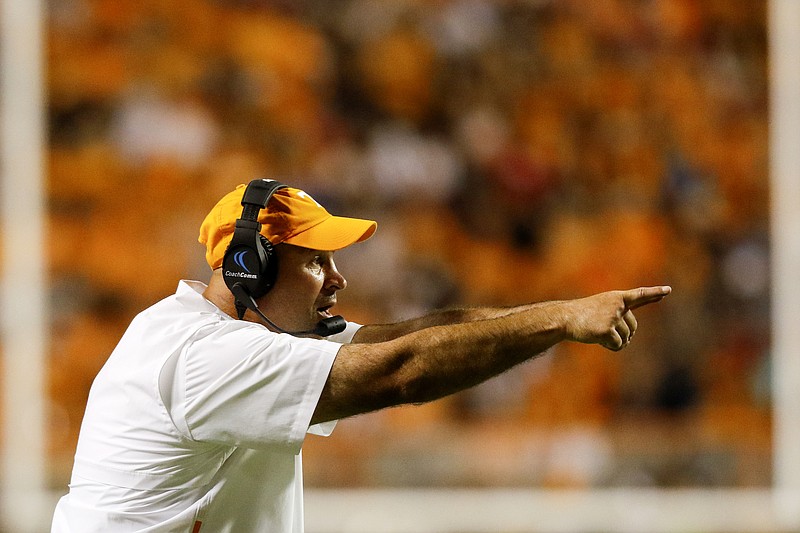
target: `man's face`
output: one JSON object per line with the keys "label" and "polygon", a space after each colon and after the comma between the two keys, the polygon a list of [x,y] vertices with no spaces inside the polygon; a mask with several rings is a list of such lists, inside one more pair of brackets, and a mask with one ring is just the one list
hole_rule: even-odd
{"label": "man's face", "polygon": [[332,316],[329,310],[336,302],[336,291],[346,288],[346,280],[338,271],[333,259],[333,252],[313,250],[286,244],[279,244],[275,250],[278,260],[278,272],[275,284],[268,294],[262,298],[259,304],[265,315],[271,318],[281,328],[290,331],[303,331],[313,329],[319,321]]}

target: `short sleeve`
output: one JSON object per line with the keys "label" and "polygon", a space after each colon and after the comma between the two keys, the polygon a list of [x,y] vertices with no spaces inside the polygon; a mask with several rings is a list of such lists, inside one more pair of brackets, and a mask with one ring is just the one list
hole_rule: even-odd
{"label": "short sleeve", "polygon": [[336,334],[326,337],[326,341],[327,340],[341,344],[347,344],[351,343],[356,333],[363,325],[353,322],[347,322],[346,325],[345,330],[340,333]]}
{"label": "short sleeve", "polygon": [[[357,331],[363,326],[360,324],[353,322],[347,322],[345,330],[340,333],[326,337],[326,340],[342,344],[347,344],[351,343]],[[338,421],[335,420],[314,425],[309,428],[308,433],[326,437],[331,435]]]}
{"label": "short sleeve", "polygon": [[254,324],[231,321],[194,340],[183,353],[176,386],[183,386],[183,409],[186,425],[192,439],[258,449],[272,449],[299,453],[312,416],[336,355],[341,344],[325,340],[294,337],[286,334],[276,334]]}

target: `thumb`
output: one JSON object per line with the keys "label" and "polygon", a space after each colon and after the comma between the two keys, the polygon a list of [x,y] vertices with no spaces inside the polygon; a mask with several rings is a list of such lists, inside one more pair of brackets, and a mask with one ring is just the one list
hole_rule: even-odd
{"label": "thumb", "polygon": [[623,300],[627,309],[632,310],[645,305],[657,302],[669,294],[672,290],[670,286],[658,286],[654,287],[643,287],[626,291],[623,295]]}

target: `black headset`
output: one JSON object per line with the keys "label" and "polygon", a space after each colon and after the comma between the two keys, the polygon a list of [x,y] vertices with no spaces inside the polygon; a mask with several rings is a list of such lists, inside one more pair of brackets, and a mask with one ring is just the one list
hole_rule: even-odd
{"label": "black headset", "polygon": [[277,260],[272,243],[260,233],[262,225],[258,221],[259,212],[266,207],[273,194],[280,189],[288,186],[275,180],[257,179],[251,181],[246,188],[241,203],[243,207],[241,217],[237,219],[234,234],[223,258],[222,266],[225,283],[235,295],[241,286],[254,300],[267,294],[274,284],[277,274]]}
{"label": "black headset", "polygon": [[223,258],[222,273],[225,283],[234,296],[238,319],[242,319],[247,309],[254,311],[268,324],[278,331],[295,335],[311,334],[326,336],[341,332],[346,328],[346,321],[339,315],[320,321],[313,330],[292,332],[284,330],[275,324],[260,311],[255,300],[267,294],[273,286],[277,276],[278,266],[273,244],[260,233],[262,225],[257,221],[260,211],[266,208],[269,201],[276,191],[289,186],[275,180],[267,179],[254,179],[247,185],[241,203],[243,207],[241,216],[236,222],[234,234]]}

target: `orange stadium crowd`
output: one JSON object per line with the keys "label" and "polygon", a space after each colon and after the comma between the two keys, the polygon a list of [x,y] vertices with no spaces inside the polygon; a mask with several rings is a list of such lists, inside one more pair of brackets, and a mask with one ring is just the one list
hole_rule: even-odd
{"label": "orange stadium crowd", "polygon": [[56,0],[48,3],[47,80],[49,141],[47,191],[52,238],[48,243],[52,336],[49,362],[51,483],[62,487],[68,478],[77,434],[91,381],[134,314],[174,291],[179,278],[207,279],[209,274],[196,234],[206,212],[223,193],[256,177],[275,177],[305,189],[333,212],[378,220],[376,238],[336,255],[348,283],[337,310],[360,323],[402,319],[439,306],[516,303],[577,297],[611,289],[666,283],[675,291],[665,304],[641,310],[639,342],[619,354],[576,343],[559,345],[546,356],[470,391],[428,405],[388,410],[341,422],[332,438],[307,440],[305,459],[308,486],[758,486],[770,484],[769,279],[766,10],[765,0],[398,0],[386,3],[367,0]]}

